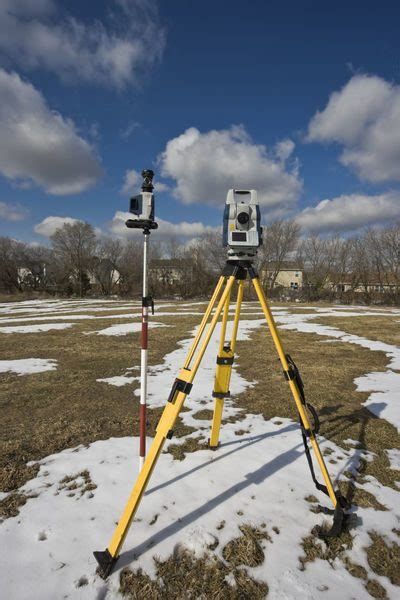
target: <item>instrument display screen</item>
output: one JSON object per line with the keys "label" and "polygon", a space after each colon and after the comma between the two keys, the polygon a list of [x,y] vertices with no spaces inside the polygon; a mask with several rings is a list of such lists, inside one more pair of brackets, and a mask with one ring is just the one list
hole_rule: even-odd
{"label": "instrument display screen", "polygon": [[232,232],[232,241],[242,242],[246,242],[247,240],[247,236],[246,232],[240,232],[234,231],[236,232]]}

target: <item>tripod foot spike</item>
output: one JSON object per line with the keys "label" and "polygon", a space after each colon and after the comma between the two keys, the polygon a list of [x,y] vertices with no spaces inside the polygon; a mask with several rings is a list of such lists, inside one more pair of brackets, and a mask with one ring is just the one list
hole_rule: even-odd
{"label": "tripod foot spike", "polygon": [[220,446],[220,442],[219,442],[215,445],[211,445],[211,441],[209,437],[207,442],[208,444],[208,448],[211,450],[217,450]]}
{"label": "tripod foot spike", "polygon": [[339,537],[341,533],[345,530],[346,522],[348,518],[348,514],[344,510],[344,506],[338,501],[333,513],[333,523],[330,529],[326,530],[319,526],[315,527],[315,532],[317,536],[321,539],[326,539],[330,538]]}
{"label": "tripod foot spike", "polygon": [[104,579],[107,579],[111,572],[113,567],[117,560],[117,557],[112,557],[112,556],[107,548],[105,551],[98,551],[92,552],[99,566],[98,571],[99,575]]}

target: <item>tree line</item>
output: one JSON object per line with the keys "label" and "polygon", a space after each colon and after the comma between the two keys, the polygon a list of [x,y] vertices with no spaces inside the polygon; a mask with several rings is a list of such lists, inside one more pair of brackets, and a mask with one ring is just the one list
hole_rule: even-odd
{"label": "tree line", "polygon": [[[312,235],[302,236],[299,226],[291,220],[276,220],[263,228],[263,244],[259,250],[256,264],[263,284],[272,297],[312,300],[325,299],[330,300],[399,303],[400,291],[400,223],[381,228],[371,228],[350,237]],[[140,293],[143,239],[138,234],[126,241],[97,235],[93,227],[87,223],[78,222],[64,225],[51,236],[49,246],[27,244],[8,237],[0,237],[0,291],[4,294],[33,293],[65,296],[108,295],[112,294],[129,295]],[[153,294],[159,297],[172,295],[184,297],[207,296],[211,291],[226,259],[226,250],[221,245],[221,234],[214,232],[185,244],[174,237],[160,243],[156,233],[152,238],[150,248],[150,287]],[[302,286],[296,290],[282,289],[277,283],[279,274],[290,263],[303,274]]]}

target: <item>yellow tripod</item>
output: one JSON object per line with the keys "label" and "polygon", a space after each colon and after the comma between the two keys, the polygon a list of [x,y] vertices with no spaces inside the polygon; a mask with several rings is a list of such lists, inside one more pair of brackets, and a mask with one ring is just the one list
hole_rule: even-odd
{"label": "yellow tripod", "polygon": [[[235,350],[243,292],[244,280],[249,275],[257,295],[279,357],[285,378],[287,380],[297,408],[305,451],[313,480],[317,488],[329,496],[335,511],[324,510],[334,514],[333,528],[322,536],[336,536],[342,531],[346,501],[339,492],[335,492],[316,438],[318,427],[318,419],[314,409],[305,400],[302,380],[295,364],[289,355],[284,352],[277,328],[256,271],[250,261],[227,261],[225,269],[220,277],[184,363],[172,387],[168,400],[156,429],[156,434],[142,468],[134,485],[133,489],[107,549],[103,551],[95,551],[94,555],[99,565],[99,573],[104,579],[108,576],[118,558],[122,546],[166,439],[171,439],[174,425],[186,398],[192,388],[194,379],[217,323],[222,313],[222,323],[213,394],[215,404],[210,441],[210,447],[215,449],[218,445],[224,400],[229,394],[229,386]],[[237,298],[231,340],[226,342],[226,335],[231,293],[236,280],[238,284]],[[315,477],[308,440],[319,465],[325,484],[320,484]],[[312,427],[306,409],[312,414],[314,422]]]}

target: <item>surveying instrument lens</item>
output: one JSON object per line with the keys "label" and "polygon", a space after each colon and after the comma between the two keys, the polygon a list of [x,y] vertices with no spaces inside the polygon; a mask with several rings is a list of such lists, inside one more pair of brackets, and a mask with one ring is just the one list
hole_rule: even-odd
{"label": "surveying instrument lens", "polygon": [[[291,356],[284,351],[271,309],[253,263],[258,248],[262,242],[261,218],[255,190],[229,190],[224,213],[223,245],[227,247],[227,260],[184,363],[173,384],[157,427],[154,439],[110,543],[106,550],[93,553],[99,565],[100,575],[106,579],[118,559],[122,546],[158,459],[162,456],[164,443],[173,436],[175,424],[184,405],[187,395],[191,392],[196,375],[218,322],[221,317],[220,338],[212,396],[214,400],[214,410],[209,443],[210,449],[218,449],[224,402],[230,395],[229,389],[236,348],[242,301],[245,287],[245,280],[249,278],[257,296],[281,364],[283,375],[288,385],[296,407],[305,454],[313,482],[317,490],[329,497],[334,509],[320,508],[324,513],[333,514],[333,526],[326,532],[319,531],[319,536],[324,538],[338,536],[343,531],[346,515],[344,511],[348,506],[347,500],[334,488],[316,437],[319,429],[319,421],[315,410],[305,397],[304,385],[298,368]],[[228,332],[228,322],[230,318],[230,299],[235,286],[237,286],[236,303],[232,325]],[[246,230],[237,230],[237,222],[242,225],[239,218],[242,214],[246,215],[249,225]],[[317,460],[324,482],[320,483],[316,477],[312,456]],[[177,522],[173,526],[175,532],[185,525]],[[243,204],[243,196],[249,201]],[[313,415],[311,421],[307,413]]]}
{"label": "surveying instrument lens", "polygon": [[250,219],[249,214],[245,212],[241,212],[240,214],[239,212],[237,219],[239,223],[243,225],[248,223]]}

